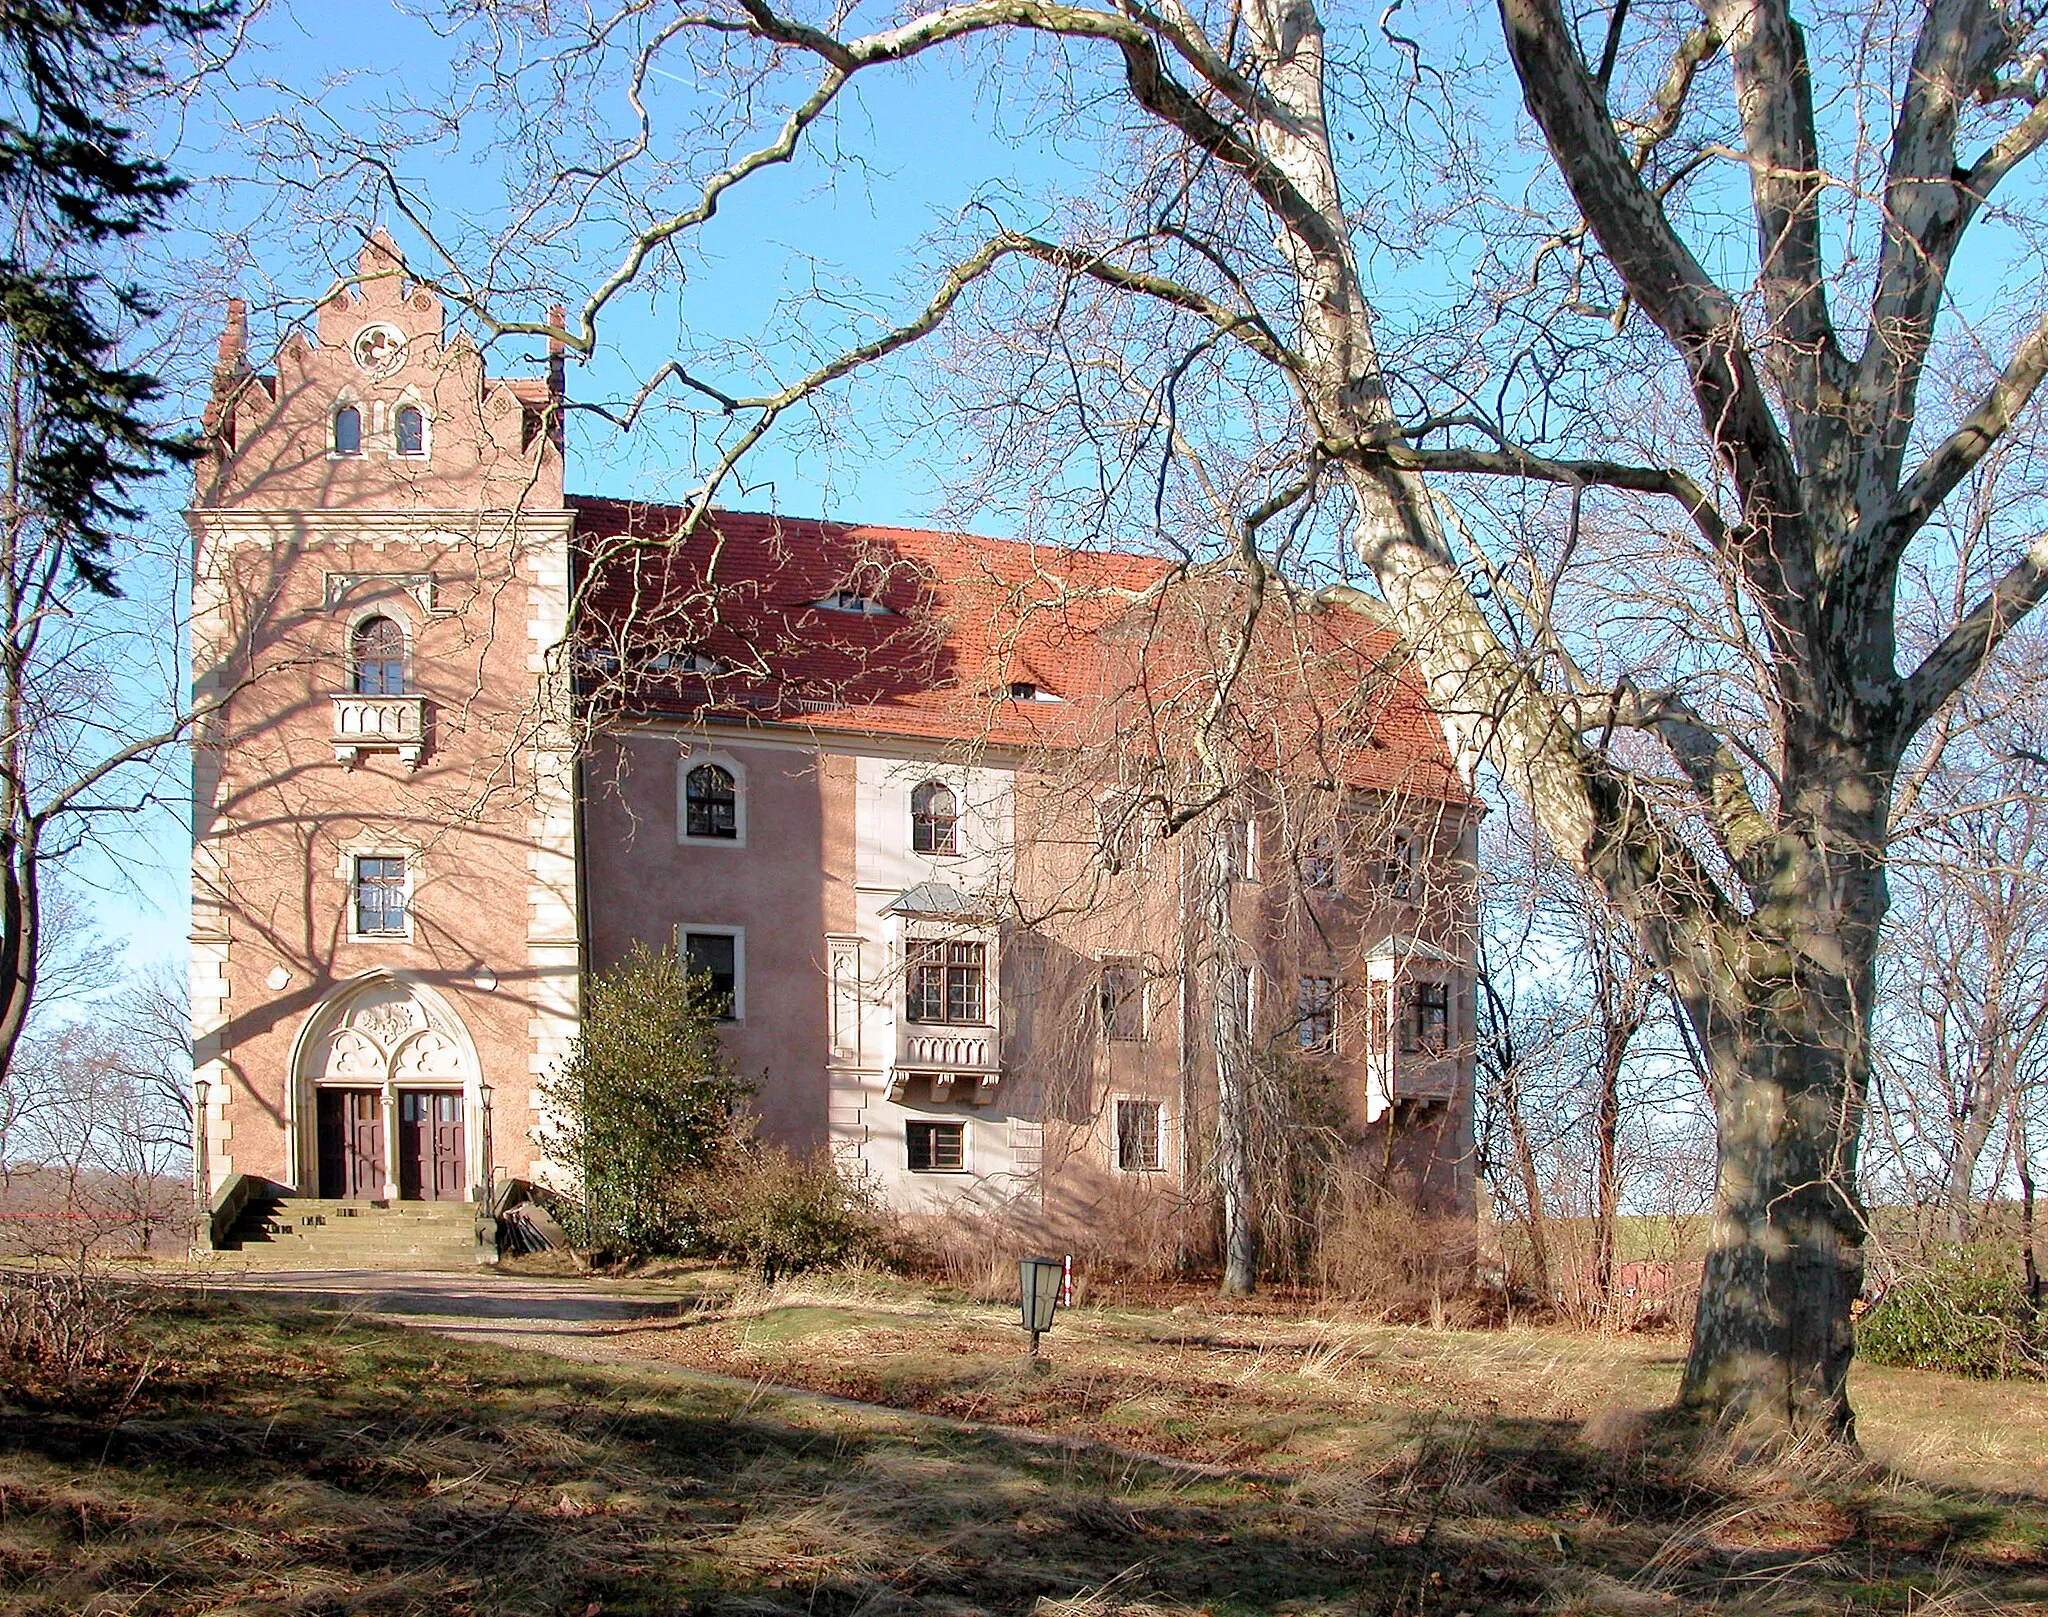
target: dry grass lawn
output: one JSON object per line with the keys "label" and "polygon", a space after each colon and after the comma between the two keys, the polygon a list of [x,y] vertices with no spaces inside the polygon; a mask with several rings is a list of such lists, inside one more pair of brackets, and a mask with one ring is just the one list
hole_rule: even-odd
{"label": "dry grass lawn", "polygon": [[[993,1311],[918,1297],[890,1284],[854,1283],[718,1296],[685,1325],[621,1332],[611,1344],[634,1354],[1244,1467],[1237,1477],[1209,1477],[1100,1449],[1042,1445],[874,1410],[849,1410],[636,1365],[576,1365],[330,1317],[196,1303],[161,1309],[141,1323],[152,1368],[139,1389],[115,1377],[82,1405],[17,1385],[0,1408],[0,1612],[309,1614],[948,1613],[1386,1614],[2048,1611],[2048,1501],[2023,1461],[2044,1413],[2039,1391],[1866,1375],[1859,1387],[1874,1447],[1908,1470],[1740,1466],[1645,1427],[1624,1411],[1657,1399],[1675,1373],[1672,1344],[1402,1331],[1237,1315],[1087,1310],[1059,1322],[1046,1377],[1023,1368],[1018,1334]],[[1971,1434],[1949,1452],[1940,1431]]]}

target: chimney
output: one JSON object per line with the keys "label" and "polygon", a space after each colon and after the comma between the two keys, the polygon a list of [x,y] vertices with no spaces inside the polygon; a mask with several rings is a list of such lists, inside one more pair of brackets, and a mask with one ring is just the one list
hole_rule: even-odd
{"label": "chimney", "polygon": [[558,452],[565,452],[564,402],[566,397],[566,344],[562,334],[566,325],[565,307],[557,303],[548,310],[548,323],[552,330],[548,343],[547,382],[549,395],[548,430],[550,438]]}
{"label": "chimney", "polygon": [[241,297],[230,297],[226,304],[226,316],[219,340],[217,368],[222,374],[231,374],[245,368],[247,337],[246,303]]}

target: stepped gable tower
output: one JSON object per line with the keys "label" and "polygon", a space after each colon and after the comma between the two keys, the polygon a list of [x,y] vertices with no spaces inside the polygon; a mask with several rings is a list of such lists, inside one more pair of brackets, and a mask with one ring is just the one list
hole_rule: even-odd
{"label": "stepped gable tower", "polygon": [[575,1033],[579,960],[570,741],[561,643],[568,604],[572,517],[564,502],[559,351],[542,377],[493,378],[466,333],[448,334],[441,299],[409,278],[395,243],[380,230],[364,246],[357,271],[320,302],[312,336],[295,330],[265,373],[249,365],[243,306],[229,306],[193,506],[195,699],[207,712],[195,745],[192,974],[200,1170],[211,1191],[242,1175],[274,1194],[380,1200],[471,1199],[502,1178],[536,1173],[535,1086]]}

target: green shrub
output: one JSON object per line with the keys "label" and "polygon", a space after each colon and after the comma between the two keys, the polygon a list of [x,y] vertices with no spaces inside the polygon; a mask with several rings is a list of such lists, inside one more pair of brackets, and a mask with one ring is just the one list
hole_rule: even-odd
{"label": "green shrub", "polygon": [[798,1158],[777,1147],[754,1145],[695,1181],[690,1193],[702,1248],[712,1255],[745,1265],[766,1281],[801,1272],[842,1267],[879,1250],[881,1228],[876,1194],[866,1182],[843,1175],[827,1153]]}
{"label": "green shrub", "polygon": [[1870,1364],[1925,1369],[1978,1378],[2048,1378],[2048,1315],[2033,1306],[2005,1248],[1982,1245],[1945,1250],[1926,1269],[1899,1279],[1857,1326],[1858,1352]]}
{"label": "green shrub", "polygon": [[738,1107],[753,1087],[733,1075],[719,1039],[718,1014],[722,1007],[706,974],[692,975],[675,952],[650,950],[643,943],[618,965],[594,976],[588,985],[579,1034],[562,1066],[540,1091],[552,1125],[543,1143],[550,1154],[575,1170],[580,1180],[581,1205],[567,1211],[564,1223],[577,1246],[635,1256],[683,1252],[698,1242],[686,1184],[739,1150],[748,1126]]}

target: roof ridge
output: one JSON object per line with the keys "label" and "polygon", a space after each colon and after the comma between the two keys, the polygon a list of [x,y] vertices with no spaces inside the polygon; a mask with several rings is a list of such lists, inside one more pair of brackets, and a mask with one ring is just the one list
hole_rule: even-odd
{"label": "roof ridge", "polygon": [[[1000,537],[959,528],[945,528],[899,523],[882,523],[712,506],[707,513],[714,517],[733,517],[819,528],[838,529],[850,534],[867,533],[915,535],[932,538],[956,538],[1023,551],[1153,563],[1165,567],[1169,558],[1142,550],[1075,545],[1058,545],[1036,540]],[[652,512],[680,513],[687,507],[670,502],[617,495],[569,494],[564,497],[567,505],[601,505],[636,508]]]}

